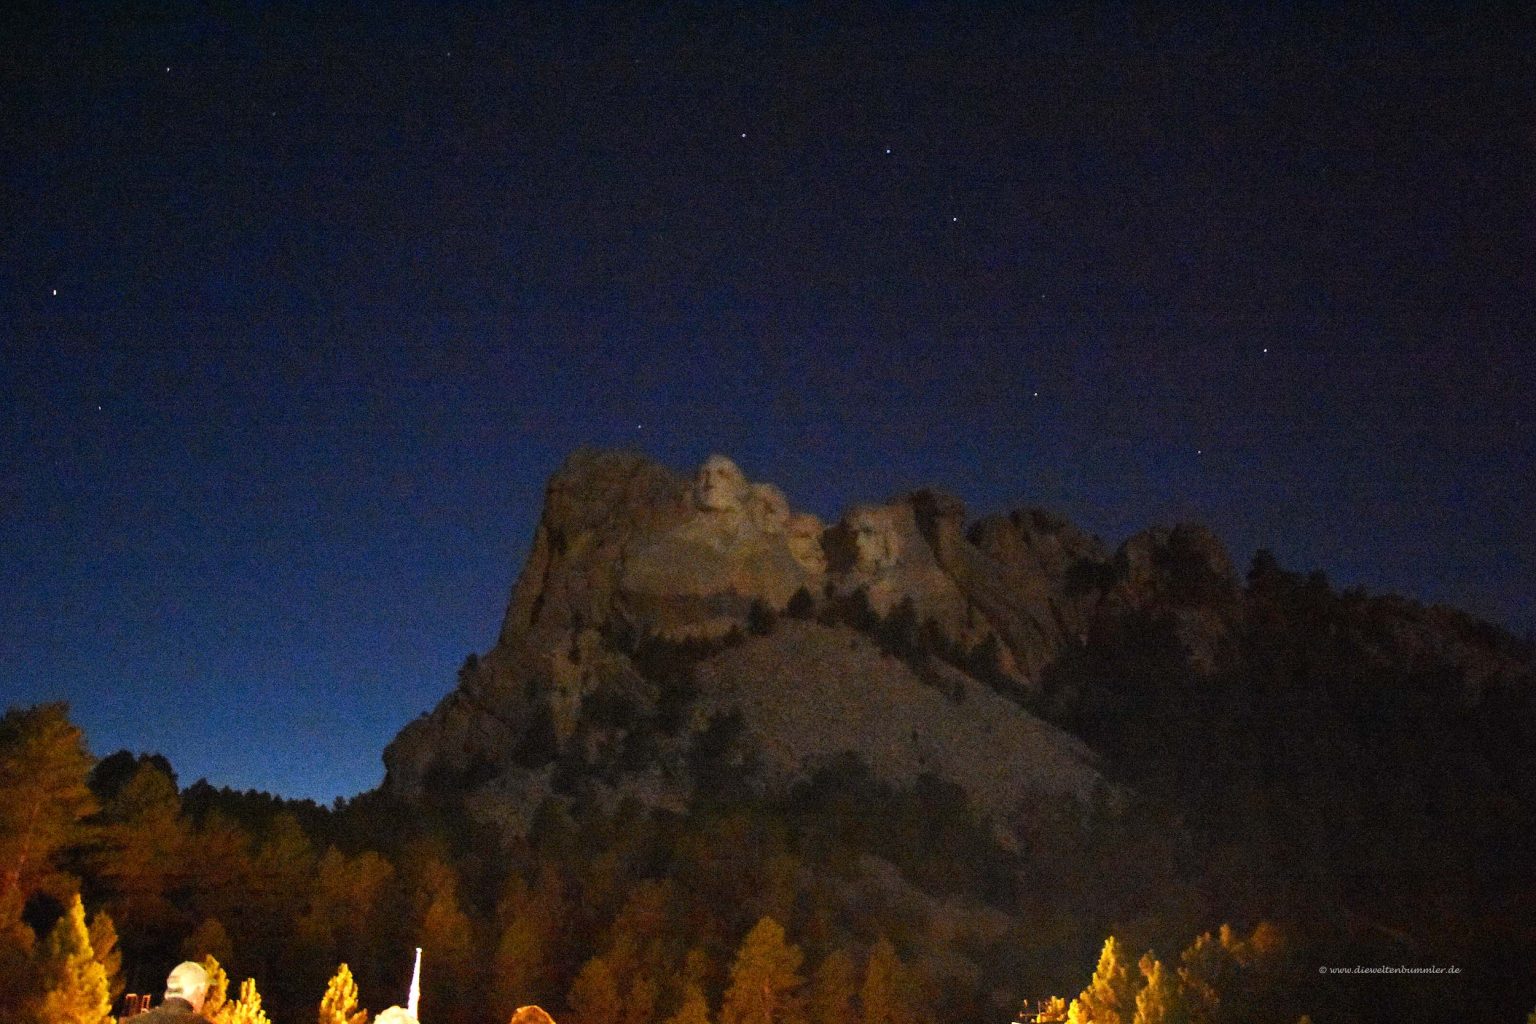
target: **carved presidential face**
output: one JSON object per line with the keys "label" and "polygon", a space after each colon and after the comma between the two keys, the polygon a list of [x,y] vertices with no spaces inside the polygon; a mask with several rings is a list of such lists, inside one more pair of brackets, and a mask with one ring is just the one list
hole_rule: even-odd
{"label": "carved presidential face", "polygon": [[767,534],[781,534],[785,532],[790,516],[790,507],[787,499],[779,489],[772,484],[763,483],[750,485],[750,498],[752,518],[755,524]]}
{"label": "carved presidential face", "polygon": [[806,569],[818,574],[824,573],[827,568],[827,560],[822,544],[823,525],[819,519],[809,513],[792,516],[787,525],[787,544],[793,557]]}
{"label": "carved presidential face", "polygon": [[894,525],[888,512],[882,509],[864,508],[855,510],[849,517],[847,524],[854,544],[858,566],[866,570],[887,568],[895,563],[899,554],[900,544]]}
{"label": "carved presidential face", "polygon": [[713,455],[699,468],[695,481],[693,493],[695,506],[703,511],[742,511],[748,495],[748,485],[743,473],[731,459],[721,455]]}

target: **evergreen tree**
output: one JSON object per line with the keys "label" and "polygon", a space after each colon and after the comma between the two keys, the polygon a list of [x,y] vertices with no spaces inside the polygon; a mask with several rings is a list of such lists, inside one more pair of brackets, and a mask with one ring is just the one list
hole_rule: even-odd
{"label": "evergreen tree", "polygon": [[684,984],[681,1003],[676,1013],[669,1018],[666,1024],[711,1024],[707,1000],[697,983],[690,981]]}
{"label": "evergreen tree", "polygon": [[808,1003],[809,1024],[854,1024],[856,1017],[853,1004],[855,989],[853,960],[845,950],[837,949],[825,957],[813,975]]}
{"label": "evergreen tree", "polygon": [[[234,926],[234,935],[242,962],[275,972],[264,976],[273,984],[279,1005],[300,1006],[313,998],[313,985],[319,985],[325,974],[312,975],[296,990],[286,983],[291,974],[288,954],[294,945],[295,927],[312,892],[316,856],[313,846],[294,815],[285,810],[268,820],[264,836],[252,859],[253,887],[246,895],[240,918],[226,923]],[[290,970],[278,970],[280,964]]]}
{"label": "evergreen tree", "polygon": [[649,974],[642,972],[636,972],[631,979],[627,996],[623,1001],[621,1009],[621,1024],[653,1024],[656,1017],[656,1006],[659,995],[659,987]]}
{"label": "evergreen tree", "polygon": [[14,914],[0,910],[0,1020],[12,1020],[21,1018],[24,1009],[35,994],[34,988],[36,980],[32,965],[32,958],[36,941],[35,932],[21,919],[21,902],[18,896],[15,900]]}
{"label": "evergreen tree", "polygon": [[777,613],[760,598],[754,598],[748,609],[747,624],[748,632],[755,636],[766,636],[772,633],[777,624]]}
{"label": "evergreen tree", "polygon": [[233,1009],[227,998],[229,980],[227,973],[216,958],[210,954],[206,954],[201,958],[201,963],[207,975],[209,983],[201,1013],[213,1024],[226,1024]]}
{"label": "evergreen tree", "polygon": [[368,1012],[358,1007],[358,990],[350,969],[346,963],[342,963],[328,985],[319,1007],[317,1024],[367,1024]]}
{"label": "evergreen tree", "polygon": [[19,922],[23,905],[32,894],[56,881],[54,854],[77,839],[80,822],[97,808],[86,782],[91,763],[81,731],[67,719],[67,704],[53,703],[26,709],[11,708],[0,720],[0,929]]}
{"label": "evergreen tree", "polygon": [[921,629],[915,604],[911,595],[906,595],[888,614],[880,628],[880,639],[885,649],[914,668],[921,662]]}
{"label": "evergreen tree", "polygon": [[39,1024],[107,1024],[111,1019],[111,1003],[106,972],[92,951],[83,905],[79,895],[75,894],[54,927],[45,944],[40,972],[44,981],[44,990],[36,1015]]}
{"label": "evergreen tree", "polygon": [[490,986],[492,1003],[498,1014],[520,1005],[548,1001],[557,994],[553,987],[553,956],[564,917],[563,881],[553,865],[545,864],[540,867],[536,883],[531,885],[517,872],[510,879],[498,904],[497,918],[500,923],[500,934],[494,954]]}
{"label": "evergreen tree", "polygon": [[1139,966],[1144,982],[1136,997],[1133,1024],[1189,1024],[1191,1018],[1184,1003],[1176,975],[1165,968],[1157,958],[1149,953],[1142,957]]}
{"label": "evergreen tree", "polygon": [[1130,976],[1119,942],[1112,934],[1106,940],[1093,977],[1088,986],[1069,1009],[1069,1022],[1079,1020],[1085,1024],[1131,1024],[1135,1006],[1135,986]]}
{"label": "evergreen tree", "polygon": [[354,975],[365,988],[369,977],[362,965],[369,959],[382,958],[393,945],[387,931],[376,918],[386,889],[394,874],[393,866],[376,852],[367,851],[352,857],[345,856],[333,846],[318,860],[311,901],[306,915],[326,924],[325,930],[333,940],[337,959],[361,965]]}
{"label": "evergreen tree", "polygon": [[212,960],[215,964],[234,960],[232,942],[222,922],[216,918],[206,918],[181,944],[181,954],[184,960],[205,960]]}
{"label": "evergreen tree", "polygon": [[1064,998],[1059,996],[1051,996],[1041,1001],[1038,1015],[1048,1020],[1062,1020],[1067,1019],[1069,1011],[1068,1005]]}
{"label": "evergreen tree", "polygon": [[1201,934],[1181,955],[1178,972],[1187,1007],[1194,1020],[1208,1022],[1219,1020],[1222,989],[1230,987],[1230,980],[1237,967],[1227,950],[1211,932]]}
{"label": "evergreen tree", "polygon": [[458,903],[456,878],[450,873],[446,884],[440,886],[430,900],[422,920],[420,945],[432,953],[432,969],[429,975],[424,971],[422,983],[423,1016],[446,1022],[452,1020],[476,1001],[472,973],[476,965],[472,924]]}
{"label": "evergreen tree", "polygon": [[618,1024],[621,1008],[617,985],[607,961],[599,956],[588,960],[572,983],[567,999],[568,1005],[576,1019],[576,1024]]}
{"label": "evergreen tree", "polygon": [[215,1024],[272,1024],[262,1006],[262,1000],[253,978],[247,978],[241,983],[238,1000],[224,1004],[222,1017],[217,1020]]}
{"label": "evergreen tree", "polygon": [[98,910],[89,920],[88,933],[94,956],[102,966],[108,983],[109,1005],[115,1004],[124,991],[122,972],[122,953],[118,946],[118,937],[114,923],[105,910]]}
{"label": "evergreen tree", "polygon": [[174,779],[156,762],[146,758],[103,804],[99,818],[101,842],[92,855],[97,874],[106,891],[107,904],[122,933],[130,961],[164,955],[174,948],[174,937],[184,932],[191,921],[171,898],[188,862],[189,827],[181,815],[180,797]]}
{"label": "evergreen tree", "polygon": [[[197,852],[184,866],[189,869],[189,882],[198,916],[204,920],[215,918],[224,923],[243,921],[247,905],[247,895],[255,885],[252,843],[252,837],[242,825],[220,809],[214,808],[204,813],[189,843],[189,848]],[[205,948],[189,958],[195,958],[205,952],[221,955],[212,948]]]}
{"label": "evergreen tree", "polygon": [[1283,937],[1278,928],[1267,922],[1259,922],[1249,936],[1241,937],[1226,923],[1214,934],[1207,932],[1198,937],[1181,955],[1178,973],[1179,987],[1186,1012],[1196,1022],[1241,1021],[1264,1015],[1274,994],[1265,992],[1273,980],[1265,974],[1274,967],[1283,945]]}
{"label": "evergreen tree", "polygon": [[860,991],[861,1024],[915,1024],[914,999],[906,972],[892,944],[883,937],[872,948],[866,968],[864,981]]}
{"label": "evergreen tree", "polygon": [[804,1016],[797,996],[802,980],[797,973],[803,959],[801,949],[787,942],[783,928],[771,917],[763,917],[743,940],[730,973],[730,984],[723,998],[720,1024],[801,1024]]}

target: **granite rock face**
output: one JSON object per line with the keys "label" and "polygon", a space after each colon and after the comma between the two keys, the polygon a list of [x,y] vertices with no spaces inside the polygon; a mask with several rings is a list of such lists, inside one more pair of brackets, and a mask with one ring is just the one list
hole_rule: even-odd
{"label": "granite rock face", "polygon": [[786,787],[852,755],[883,781],[902,786],[927,773],[958,787],[995,822],[1007,822],[1023,797],[1044,793],[1086,799],[1103,784],[1095,756],[1080,741],[1027,711],[1030,692],[1052,660],[1087,637],[1100,616],[1130,609],[1162,607],[1189,586],[1191,662],[1218,662],[1227,616],[1209,612],[1209,597],[1235,585],[1229,557],[1209,532],[1190,526],[1140,534],[1111,556],[1097,539],[1037,508],[968,523],[961,501],[926,489],[879,504],[855,504],[831,526],[792,508],[778,487],[750,480],[732,460],[716,455],[688,477],[634,453],[579,451],[549,481],[540,523],[493,649],[465,664],[456,687],[433,711],[407,726],[386,751],[386,788],[408,800],[447,790],[462,795],[477,814],[518,832],[541,801],[581,782],[660,806],[685,807],[700,782],[701,749],[718,751],[721,723],[728,722],[748,785]]}

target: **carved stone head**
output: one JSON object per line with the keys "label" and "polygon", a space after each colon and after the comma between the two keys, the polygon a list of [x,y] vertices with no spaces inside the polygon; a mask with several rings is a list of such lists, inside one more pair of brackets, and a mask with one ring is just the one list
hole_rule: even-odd
{"label": "carved stone head", "polygon": [[751,518],[756,526],[766,533],[776,535],[785,533],[790,517],[790,508],[787,498],[776,486],[766,483],[750,484],[749,493]]}
{"label": "carved stone head", "polygon": [[791,517],[787,525],[787,544],[791,553],[804,568],[818,576],[827,571],[827,558],[822,542],[823,524],[815,515],[799,514]]}
{"label": "carved stone head", "polygon": [[860,570],[875,571],[888,568],[895,564],[900,554],[900,541],[892,511],[888,508],[863,506],[853,509],[847,518],[846,527],[851,536],[855,551],[856,565]]}
{"label": "carved stone head", "polygon": [[744,510],[749,494],[749,488],[745,476],[737,465],[727,457],[716,454],[709,457],[699,469],[696,476],[693,491],[694,504],[699,510],[711,512],[740,512]]}

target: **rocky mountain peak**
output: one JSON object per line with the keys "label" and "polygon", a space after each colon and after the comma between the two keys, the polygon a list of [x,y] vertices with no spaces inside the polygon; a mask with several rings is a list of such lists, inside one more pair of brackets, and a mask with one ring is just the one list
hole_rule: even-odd
{"label": "rocky mountain peak", "polygon": [[[996,821],[1007,821],[1020,794],[1044,789],[1084,796],[1101,782],[1088,749],[1026,710],[1043,670],[1065,649],[1082,644],[1104,606],[1153,603],[1185,575],[1231,580],[1230,559],[1210,532],[1183,526],[1132,537],[1112,559],[1099,541],[1042,509],[1025,509],[970,524],[961,500],[926,488],[882,503],[855,503],[832,525],[794,509],[776,485],[752,481],[734,461],[719,453],[684,475],[635,453],[580,450],[547,483],[544,510],[494,648],[465,665],[458,686],[433,712],[407,727],[386,752],[387,787],[408,797],[444,787],[471,795],[480,812],[514,829],[573,772],[656,804],[685,804],[698,781],[696,747],[719,719],[739,720],[763,785],[783,785],[850,753],[896,783],[930,771],[961,787]],[[1204,651],[1218,618],[1194,631]]]}

